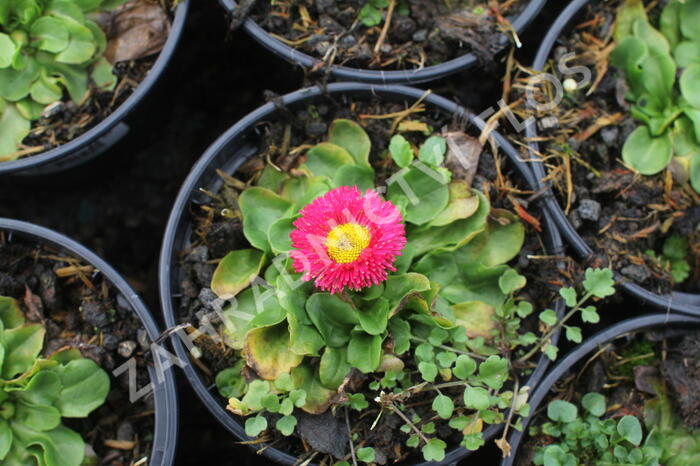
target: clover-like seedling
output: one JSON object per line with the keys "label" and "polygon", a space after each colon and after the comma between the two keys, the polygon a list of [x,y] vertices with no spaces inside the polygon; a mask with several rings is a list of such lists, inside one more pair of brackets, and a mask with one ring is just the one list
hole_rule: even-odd
{"label": "clover-like seedling", "polygon": [[546,434],[555,440],[548,445],[537,449],[533,461],[534,465],[561,466],[575,466],[581,464],[617,464],[647,466],[658,465],[659,450],[645,444],[642,426],[639,420],[634,416],[626,415],[618,419],[604,418],[606,411],[605,397],[598,393],[588,393],[580,400],[584,412],[580,413],[576,405],[563,400],[552,400],[547,407],[547,416],[550,421],[531,429],[531,435]]}
{"label": "clover-like seedling", "polygon": [[104,403],[110,387],[109,377],[94,361],[82,357],[77,349],[61,350],[45,358],[40,355],[44,343],[45,329],[40,323],[26,323],[25,318],[14,299],[0,296],[0,463],[9,465],[78,466],[82,464],[85,454],[85,443],[79,434],[62,424],[62,418],[82,418]]}
{"label": "clover-like seedling", "polygon": [[630,134],[622,149],[623,160],[631,167],[645,175],[657,174],[671,164],[675,175],[683,181],[689,180],[695,190],[700,193],[700,52],[700,0],[672,0],[663,9],[658,30],[651,25],[641,0],[625,0],[618,13],[615,37],[618,43],[611,56],[611,63],[624,72],[629,90],[626,97],[633,103],[630,114],[643,124]]}
{"label": "clover-like seedling", "polygon": [[40,118],[45,107],[62,99],[65,93],[79,106],[88,96],[90,81],[97,89],[112,90],[117,82],[112,72],[112,65],[102,56],[107,44],[105,35],[93,17],[97,12],[112,9],[127,0],[1,0],[0,5],[0,161],[15,159],[21,142],[30,131],[31,122]]}
{"label": "clover-like seedling", "polygon": [[673,279],[677,283],[682,283],[690,276],[690,266],[688,260],[689,251],[688,247],[688,243],[686,239],[678,235],[674,235],[667,238],[664,242],[661,255],[657,255],[655,251],[651,250],[644,251],[646,254],[658,263],[658,265],[669,270]]}

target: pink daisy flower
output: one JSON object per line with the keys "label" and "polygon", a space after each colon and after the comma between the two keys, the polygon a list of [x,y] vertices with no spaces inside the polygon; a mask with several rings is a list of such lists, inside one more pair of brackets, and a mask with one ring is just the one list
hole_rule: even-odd
{"label": "pink daisy flower", "polygon": [[294,221],[295,230],[290,234],[294,250],[290,253],[296,271],[305,273],[301,278],[307,281],[315,279],[315,286],[332,293],[343,291],[346,286],[355,291],[377,284],[387,279],[387,271],[395,271],[394,261],[406,244],[405,230],[399,210],[390,202],[382,200],[377,192],[369,190],[363,195],[356,186],[351,187],[343,186],[332,190],[315,200],[300,211],[301,217]]}

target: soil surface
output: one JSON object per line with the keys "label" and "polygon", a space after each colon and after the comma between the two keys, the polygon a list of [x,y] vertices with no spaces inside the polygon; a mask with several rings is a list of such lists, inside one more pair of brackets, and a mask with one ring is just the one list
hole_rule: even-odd
{"label": "soil surface", "polygon": [[[700,363],[700,332],[669,328],[636,335],[615,341],[595,356],[591,355],[580,362],[554,385],[550,393],[535,411],[535,416],[527,428],[538,426],[547,421],[546,406],[554,399],[564,399],[580,406],[581,397],[590,391],[604,394],[608,408],[605,416],[615,418],[626,415],[637,416],[643,426],[644,402],[656,398],[655,386],[662,382],[674,411],[691,431],[700,427],[700,400],[698,396]],[[546,435],[539,435],[533,438],[526,434],[518,451],[516,466],[528,466],[532,464],[532,458],[538,448],[550,444],[554,439]]]}
{"label": "soil surface", "polygon": [[[513,20],[527,2],[524,0],[513,0],[489,2],[474,0],[443,1],[421,0],[398,0],[390,17],[387,8],[383,8],[382,21],[378,25],[369,27],[357,18],[365,2],[360,0],[278,0],[274,2],[259,1],[252,16],[255,21],[281,41],[317,58],[339,65],[368,69],[387,70],[417,69],[442,63],[470,52],[475,53],[483,65],[489,63],[504,46],[504,31],[512,36],[513,32],[508,19]],[[388,17],[390,22],[385,34],[382,30]]]}
{"label": "soil surface", "polygon": [[[69,347],[78,348],[84,357],[92,359],[110,375],[111,388],[105,403],[83,419],[63,419],[65,425],[79,432],[87,444],[92,446],[99,459],[99,464],[118,466],[130,464],[150,455],[155,418],[152,397],[146,397],[134,403],[129,403],[129,386],[127,376],[116,378],[110,373],[132,356],[136,360],[138,388],[147,385],[150,381],[146,367],[149,342],[146,332],[126,300],[116,292],[110,283],[92,268],[64,251],[35,244],[0,229],[0,295],[16,298],[29,322],[41,323],[47,329],[42,356],[47,357],[61,348]],[[122,445],[119,450],[110,445]]]}
{"label": "soil surface", "polygon": [[[257,128],[260,134],[258,154],[243,165],[237,172],[225,175],[223,187],[211,195],[208,203],[194,202],[187,210],[191,215],[191,245],[181,253],[180,266],[183,272],[174,271],[176,276],[184,274],[180,289],[183,296],[179,302],[179,323],[190,323],[196,328],[218,323],[210,321],[212,311],[221,310],[221,302],[209,287],[217,262],[231,250],[249,247],[243,236],[241,220],[221,213],[235,212],[237,195],[241,188],[257,179],[265,165],[264,157],[268,157],[277,166],[292,172],[304,159],[304,149],[326,140],[329,124],[337,118],[349,119],[362,124],[372,142],[371,163],[375,169],[377,185],[381,185],[396,169],[390,158],[381,156],[388,146],[395,122],[393,118],[379,118],[385,115],[395,115],[409,107],[404,103],[387,103],[377,99],[366,101],[338,101],[328,100],[304,108],[282,109],[282,118],[259,124]],[[385,413],[377,425],[372,424],[380,410],[371,408],[358,413],[349,410],[350,427],[369,446],[374,447],[379,465],[417,458],[414,451],[402,447],[409,435],[399,431],[403,423],[398,415]],[[551,307],[563,277],[559,274],[556,259],[534,260],[529,258],[547,256],[535,226],[525,223],[529,229],[525,246],[513,264],[528,278],[529,283],[524,292],[538,311]],[[481,155],[472,187],[487,194],[494,208],[513,210],[513,199],[521,206],[528,204],[516,193],[518,179],[500,157],[496,160],[487,146]],[[338,410],[335,417],[329,413],[319,416],[302,416],[296,435],[317,450],[331,452],[339,459],[346,455],[345,447],[347,443],[332,435],[324,441],[320,441],[315,431],[337,431],[342,433],[341,439],[347,436],[342,410]],[[241,355],[203,336],[199,340],[204,355],[201,360],[206,386],[214,382],[212,375],[234,365]],[[435,112],[425,111],[409,115],[404,119],[423,124],[437,132],[475,132],[463,122]],[[271,428],[265,438],[268,444],[289,453],[303,461],[312,451],[296,439],[283,436]],[[434,418],[430,406],[434,394],[426,393],[413,396],[410,401],[410,408],[423,419]],[[461,440],[444,420],[436,422],[438,435],[449,444],[456,445]],[[357,392],[365,392],[367,399],[372,399],[376,393],[365,388],[374,379],[358,372],[351,383],[358,387]],[[458,161],[447,157],[446,164],[452,170],[454,179],[466,179]],[[414,144],[419,145],[427,138],[423,133],[414,131],[401,133]],[[522,324],[522,331],[537,331],[538,317],[534,314]],[[412,355],[410,351],[402,357],[408,371],[418,374]],[[533,210],[533,218],[541,217],[540,213]],[[201,186],[210,193],[213,188]],[[454,393],[455,398],[460,395],[458,388]],[[206,316],[206,322],[200,319],[201,314]],[[525,380],[525,371],[520,376]]]}
{"label": "soil surface", "polygon": [[[302,73],[265,50],[241,31],[229,32],[229,23],[223,11],[212,2],[192,2],[186,29],[173,61],[152,93],[128,120],[131,130],[127,137],[93,162],[57,176],[39,179],[1,179],[0,216],[31,221],[69,235],[92,249],[112,264],[140,293],[156,318],[161,322],[157,277],[158,256],[166,221],[178,190],[193,164],[213,141],[239,119],[262,104],[271,96],[292,91],[305,84]],[[177,374],[181,422],[176,462],[178,466],[207,464],[256,466],[274,464],[237,442],[209,413],[178,369]],[[496,72],[475,69],[429,85],[439,95],[449,96],[478,113],[500,99],[502,63]],[[553,2],[521,39],[525,46],[517,51],[516,57],[525,64],[531,61],[540,38],[550,23],[565,5]],[[615,320],[640,313],[638,303],[622,301],[601,316]],[[490,443],[466,461],[471,464],[497,464],[501,453]]]}
{"label": "soil surface", "polygon": [[[584,241],[597,252],[593,262],[608,263],[625,278],[657,293],[666,293],[672,289],[694,293],[700,292],[700,196],[687,184],[675,183],[669,170],[653,176],[636,175],[622,164],[621,149],[628,136],[640,124],[629,115],[629,104],[624,100],[625,82],[623,73],[607,64],[603,51],[612,44],[611,37],[618,1],[587,6],[555,48],[552,57],[555,64],[568,52],[576,55],[565,63],[569,68],[582,65],[591,71],[593,85],[572,94],[568,93],[554,111],[538,114],[537,128],[541,153],[545,155],[558,200]],[[651,250],[659,257],[665,239],[674,235],[687,239],[689,244],[688,262],[691,270],[689,277],[681,283],[675,283],[666,264],[646,253]],[[566,78],[581,79],[581,75],[560,74],[553,65],[550,70],[563,82]]]}

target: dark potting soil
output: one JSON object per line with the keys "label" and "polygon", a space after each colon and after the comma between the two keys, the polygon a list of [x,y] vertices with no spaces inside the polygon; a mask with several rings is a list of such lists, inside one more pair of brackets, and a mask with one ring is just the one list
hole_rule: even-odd
{"label": "dark potting soil", "polygon": [[441,63],[471,52],[475,53],[483,64],[491,63],[495,54],[503,48],[503,33],[513,34],[507,19],[511,19],[522,10],[525,0],[500,0],[493,2],[474,0],[441,1],[425,0],[398,0],[384,40],[376,49],[384,24],[384,19],[378,26],[367,27],[357,18],[365,0],[281,0],[273,1],[257,1],[253,19],[278,39],[310,55],[336,64],[358,68],[384,70],[416,69]]}
{"label": "dark potting soil", "polygon": [[[116,85],[114,90],[107,91],[98,89],[90,81],[89,95],[81,106],[71,100],[63,100],[50,105],[45,109],[41,118],[33,122],[31,131],[21,143],[28,148],[42,148],[36,152],[32,152],[31,156],[62,145],[80,136],[103,121],[121,105],[122,105],[146,77],[157,59],[157,54],[128,61],[119,61],[113,65],[113,73],[116,78]],[[177,3],[173,0],[153,0],[154,3],[167,7],[166,11],[170,14],[172,6]],[[152,0],[139,0],[146,3]],[[113,38],[107,37],[108,41]]]}
{"label": "dark potting soil", "polygon": [[[370,160],[376,171],[379,184],[395,170],[390,158],[381,158],[380,154],[388,146],[393,118],[367,118],[368,115],[386,115],[406,110],[405,105],[375,101],[368,102],[330,102],[309,106],[303,110],[283,111],[283,118],[259,125],[258,130],[262,135],[257,156],[245,163],[232,178],[223,175],[224,185],[220,191],[212,194],[209,203],[190,206],[192,226],[191,248],[182,252],[179,266],[183,268],[182,294],[179,307],[179,321],[196,327],[220,324],[210,311],[221,310],[222,303],[209,287],[217,261],[229,252],[246,244],[240,220],[230,214],[236,211],[236,192],[246,183],[254,181],[264,167],[266,157],[285,170],[292,170],[302,161],[305,149],[326,139],[329,123],[338,118],[346,118],[362,123],[372,142]],[[543,243],[532,224],[524,223],[529,228],[525,244],[515,264],[530,282],[524,293],[537,309],[543,310],[552,305],[562,279],[554,259],[544,258]],[[379,465],[414,458],[415,453],[402,447],[409,435],[399,431],[404,422],[397,415],[384,413],[375,428],[370,427],[380,411],[371,407],[360,414],[348,412],[351,427],[367,445],[374,447]],[[337,452],[337,456],[349,455],[347,435],[343,410],[338,410],[335,416],[327,412],[320,416],[300,415],[296,435],[316,450]],[[494,208],[514,209],[511,200],[520,196],[501,159],[496,160],[487,147],[482,154],[473,186],[486,192]],[[235,351],[203,335],[195,341],[203,352],[197,364],[209,385],[219,371],[233,366],[239,357]],[[270,445],[304,460],[313,452],[296,438],[284,437],[272,429],[263,439]],[[465,131],[465,122],[451,120],[434,111],[410,114],[406,119],[423,123],[436,130]],[[407,406],[423,418],[434,418],[430,406],[431,394],[417,394]],[[443,421],[436,421],[438,435],[454,446],[461,440]],[[417,131],[402,134],[414,143],[421,143],[427,137]],[[537,317],[523,321],[523,331],[537,332]],[[359,387],[365,387],[373,380],[357,371],[354,382]],[[412,357],[404,355],[407,370],[416,371]],[[533,365],[520,368],[521,384]],[[318,436],[318,432],[333,432],[333,435]],[[526,201],[520,200],[521,207],[527,209]],[[458,177],[458,169],[452,172]]]}
{"label": "dark potting soil", "polygon": [[[674,414],[680,417],[687,428],[692,431],[700,427],[700,332],[674,329],[667,329],[641,333],[618,340],[604,350],[581,361],[553,387],[549,397],[537,408],[537,413],[528,428],[538,426],[547,421],[546,408],[548,403],[554,399],[564,399],[579,406],[582,396],[590,392],[602,393],[606,398],[607,410],[605,417],[616,418],[626,415],[636,416],[643,425],[644,402],[658,397],[654,388],[661,381],[669,398]],[[531,437],[527,435],[520,446],[515,464],[519,466],[530,466],[536,449],[551,444],[555,439],[546,435]]]}
{"label": "dark potting soil", "polygon": [[70,347],[79,349],[83,356],[92,359],[110,375],[110,390],[105,404],[93,411],[87,418],[63,419],[64,424],[77,431],[98,456],[99,464],[119,466],[133,463],[150,456],[154,426],[154,409],[152,397],[148,396],[134,403],[129,401],[129,388],[127,374],[116,378],[110,373],[131,357],[136,359],[138,389],[150,383],[146,366],[148,362],[149,341],[145,330],[129,305],[98,271],[62,250],[29,242],[0,229],[0,295],[15,298],[28,321],[43,324],[47,330],[42,356],[46,357],[61,348]]}
{"label": "dark potting soil", "polygon": [[[622,164],[621,149],[628,136],[640,124],[629,115],[629,105],[624,99],[626,87],[624,74],[607,63],[605,49],[613,44],[611,37],[619,1],[597,2],[587,8],[553,51],[554,64],[549,70],[563,82],[566,78],[581,79],[581,75],[561,75],[556,65],[565,54],[573,52],[576,56],[565,63],[569,67],[583,65],[591,71],[595,88],[589,97],[590,86],[566,96],[553,111],[537,115],[541,154],[545,155],[558,200],[584,241],[596,251],[595,263],[608,263],[625,278],[657,293],[665,293],[673,289],[695,293],[700,291],[700,196],[687,184],[674,183],[668,170],[652,177],[635,174]],[[688,239],[690,253],[687,259],[691,269],[690,276],[682,283],[674,283],[668,268],[645,252],[651,250],[660,255],[664,241],[673,234]],[[532,109],[524,112],[532,115]]]}

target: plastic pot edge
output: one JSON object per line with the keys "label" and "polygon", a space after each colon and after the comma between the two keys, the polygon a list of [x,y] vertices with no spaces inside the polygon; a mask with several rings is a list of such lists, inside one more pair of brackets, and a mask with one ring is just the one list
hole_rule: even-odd
{"label": "plastic pot edge", "polygon": [[[92,265],[108,279],[127,301],[145,328],[151,341],[155,341],[160,334],[159,328],[142,300],[121,275],[105,261],[83,245],[53,230],[30,223],[22,221],[4,218],[0,218],[0,231],[4,230],[38,243],[46,243],[55,245],[82,259]],[[153,391],[154,403],[156,408],[153,449],[149,457],[151,466],[169,466],[173,464],[178,434],[178,405],[175,381],[173,371],[165,371],[161,374],[156,374],[156,370],[149,366],[149,375],[153,382]],[[162,376],[164,381],[159,382]]]}
{"label": "plastic pot edge", "polygon": [[[174,249],[176,237],[187,206],[202,177],[211,163],[224,147],[257,123],[267,118],[275,112],[277,108],[274,103],[267,103],[248,114],[226,131],[209,147],[195,164],[182,185],[172,209],[167,225],[161,251],[159,269],[159,287],[162,310],[168,328],[177,325],[173,303],[173,285],[171,265],[176,253]],[[215,399],[209,391],[210,387],[205,386],[193,365],[187,363],[183,369],[188,380],[200,399],[219,422],[237,438],[248,439],[240,422],[233,417],[224,407],[222,402]],[[425,91],[403,86],[378,86],[360,83],[334,83],[327,87],[328,93],[335,95],[362,93],[393,95],[406,98],[417,99],[424,95]],[[320,87],[310,87],[293,92],[282,97],[282,105],[287,106],[301,101],[317,98],[325,93]],[[466,111],[455,103],[431,93],[424,101],[446,113],[466,116]],[[495,135],[497,142],[508,148],[506,152],[520,170],[526,182],[531,181],[532,175],[520,159],[517,151],[500,135]],[[562,240],[549,215],[543,209],[549,239],[552,244],[552,251],[559,253],[563,248]],[[297,458],[272,448],[265,448],[263,455],[281,464],[293,464]],[[529,384],[535,385],[544,374],[549,362],[542,354],[536,368],[531,375]],[[440,464],[451,464],[468,454],[467,450],[460,447],[455,447],[449,451],[446,457]],[[190,355],[182,342],[176,338],[173,344],[178,357],[187,361]],[[491,437],[495,436],[503,426],[490,426],[485,433]],[[471,122],[480,128],[486,124],[470,115]],[[558,302],[556,309],[560,316],[564,310],[563,303]]]}

